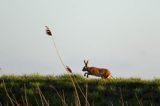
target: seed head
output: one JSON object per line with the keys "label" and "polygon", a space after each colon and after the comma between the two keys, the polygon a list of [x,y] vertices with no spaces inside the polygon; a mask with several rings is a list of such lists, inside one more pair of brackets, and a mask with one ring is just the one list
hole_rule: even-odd
{"label": "seed head", "polygon": [[70,67],[68,66],[66,66],[66,70],[71,73],[72,73],[72,71]]}
{"label": "seed head", "polygon": [[45,26],[46,28],[46,34],[50,36],[52,36],[52,34],[49,28],[47,27],[49,26]]}

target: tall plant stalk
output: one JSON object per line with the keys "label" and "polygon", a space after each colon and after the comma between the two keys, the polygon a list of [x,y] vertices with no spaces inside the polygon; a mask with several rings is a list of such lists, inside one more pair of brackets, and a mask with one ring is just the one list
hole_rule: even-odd
{"label": "tall plant stalk", "polygon": [[47,26],[44,27],[48,28],[46,30],[46,34],[52,37],[52,41],[53,41],[56,52],[59,59],[64,69],[65,70],[66,70],[69,75],[71,81],[75,91],[75,94],[77,98],[78,106],[81,106],[80,100],[76,86],[76,85],[73,78],[72,77],[68,69],[68,66],[67,68],[63,61],[61,57],[60,53],[57,47],[53,36],[52,33]]}

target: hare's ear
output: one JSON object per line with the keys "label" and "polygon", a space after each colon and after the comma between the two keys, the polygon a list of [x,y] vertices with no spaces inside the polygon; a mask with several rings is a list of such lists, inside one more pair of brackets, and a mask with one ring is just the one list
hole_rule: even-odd
{"label": "hare's ear", "polygon": [[88,61],[86,62],[84,59],[84,63],[87,67]]}
{"label": "hare's ear", "polygon": [[88,64],[90,62],[87,60],[86,64]]}
{"label": "hare's ear", "polygon": [[84,59],[84,64],[86,64],[85,60]]}

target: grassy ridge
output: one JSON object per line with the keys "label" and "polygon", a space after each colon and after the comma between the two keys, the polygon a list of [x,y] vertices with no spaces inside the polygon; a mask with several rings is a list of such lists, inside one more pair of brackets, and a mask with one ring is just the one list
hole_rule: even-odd
{"label": "grassy ridge", "polygon": [[[31,105],[35,105],[44,106],[48,105],[53,106],[65,105],[72,106],[76,105],[76,102],[74,89],[71,82],[69,78],[70,77],[66,75],[60,76],[45,76],[35,75],[31,75],[29,76],[4,76],[0,77],[0,104],[5,106],[8,105],[24,105],[22,106]],[[94,79],[86,79],[79,75],[76,75],[75,77],[83,92],[86,93],[86,85],[88,85],[87,90],[88,100],[90,105],[95,106],[149,106],[153,105],[155,106],[159,106],[160,102],[160,81],[159,79],[153,80],[143,80],[135,78],[123,79],[119,78],[110,80]],[[82,106],[86,105],[85,104],[85,99],[79,90],[79,94]]]}

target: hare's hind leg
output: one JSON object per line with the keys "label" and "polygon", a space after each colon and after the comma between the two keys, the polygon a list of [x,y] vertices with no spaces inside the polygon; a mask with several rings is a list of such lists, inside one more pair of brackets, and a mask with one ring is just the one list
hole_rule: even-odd
{"label": "hare's hind leg", "polygon": [[107,79],[109,79],[113,76],[110,74],[106,73],[102,75],[102,78]]}
{"label": "hare's hind leg", "polygon": [[102,79],[106,79],[108,75],[105,73],[104,72],[101,76]]}

